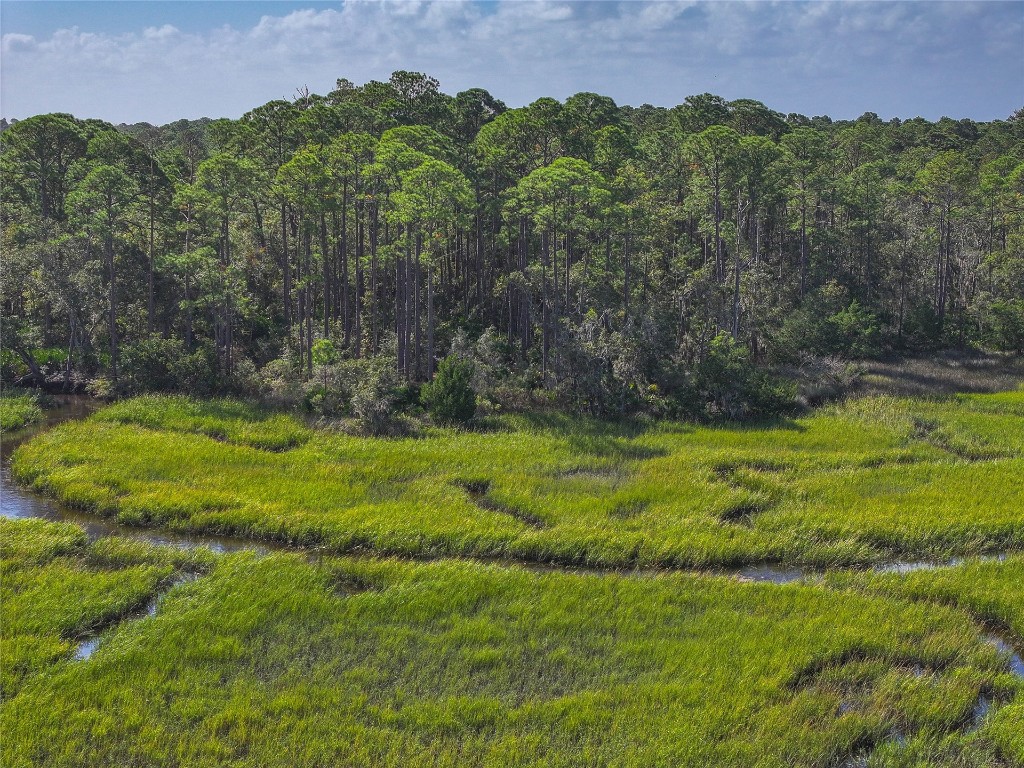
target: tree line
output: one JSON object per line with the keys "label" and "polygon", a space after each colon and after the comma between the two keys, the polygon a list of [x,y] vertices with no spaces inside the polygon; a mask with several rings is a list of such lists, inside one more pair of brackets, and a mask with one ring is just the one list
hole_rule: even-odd
{"label": "tree line", "polygon": [[105,380],[112,391],[142,387],[217,390],[245,387],[269,368],[314,383],[316,368],[347,360],[372,361],[409,385],[432,380],[439,360],[452,352],[472,358],[507,385],[544,393],[585,410],[607,412],[711,398],[719,378],[828,356],[850,358],[959,345],[1024,352],[1024,114],[986,123],[965,120],[883,120],[870,113],[850,122],[776,112],[757,101],[700,94],[673,108],[619,106],[609,97],[587,92],[510,109],[482,88],[448,95],[427,75],[396,71],[387,82],[339,83],[330,93],[269,102],[239,118],[121,126],[54,113],[13,122],[2,131],[2,342],[4,377]]}

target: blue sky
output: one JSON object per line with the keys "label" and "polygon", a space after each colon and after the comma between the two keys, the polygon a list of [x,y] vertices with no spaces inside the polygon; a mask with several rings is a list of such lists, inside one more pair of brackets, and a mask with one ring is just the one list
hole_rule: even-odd
{"label": "blue sky", "polygon": [[118,122],[166,122],[183,117],[234,117],[273,98],[290,97],[301,85],[325,94],[339,76],[361,83],[404,68],[434,74],[449,93],[480,85],[514,107],[546,95],[561,99],[584,89],[610,95],[620,103],[672,105],[695,93],[710,92],[729,98],[755,98],[782,112],[852,118],[870,110],[886,117],[1002,119],[1024,105],[1024,2],[871,2],[864,0],[820,2],[629,0],[622,2],[421,0],[306,2],[221,2],[4,0],[0,5],[0,115],[12,119],[55,110]]}

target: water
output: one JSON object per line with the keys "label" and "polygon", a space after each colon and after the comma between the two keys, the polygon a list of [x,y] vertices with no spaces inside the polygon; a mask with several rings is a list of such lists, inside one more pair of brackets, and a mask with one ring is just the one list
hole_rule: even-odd
{"label": "water", "polygon": [[873,572],[903,575],[919,571],[953,567],[966,563],[969,559],[973,560],[996,561],[1000,562],[1005,561],[1007,556],[1005,552],[977,556],[971,558],[957,557],[942,561],[896,561],[877,565],[872,568]]}
{"label": "water", "polygon": [[18,445],[48,429],[67,421],[85,418],[99,407],[97,401],[82,395],[58,396],[56,406],[45,411],[43,420],[21,430],[3,435],[0,441],[0,517],[11,519],[39,518],[55,522],[73,523],[84,529],[90,542],[105,536],[121,536],[157,545],[185,549],[205,547],[219,553],[242,551],[254,551],[261,553],[282,547],[235,538],[208,534],[186,534],[163,529],[148,529],[123,526],[114,521],[78,511],[21,487],[14,482],[11,475],[11,458]]}
{"label": "water", "polygon": [[789,568],[768,563],[764,563],[746,566],[742,566],[731,573],[742,579],[757,582],[765,582],[775,584],[786,584],[799,581],[808,576],[810,572],[804,569],[792,567]]}
{"label": "water", "polygon": [[58,399],[55,407],[45,410],[43,419],[23,429],[0,434],[0,516],[11,518],[42,517],[44,511],[40,499],[22,491],[12,482],[10,467],[10,459],[18,445],[46,430],[65,421],[85,418],[98,407],[95,401],[87,397],[78,395],[69,395]]}
{"label": "water", "polygon": [[984,640],[1008,657],[1009,665],[1009,671],[1018,677],[1024,679],[1024,660],[1004,638],[994,634],[988,634],[984,636]]}
{"label": "water", "polygon": [[[983,636],[983,640],[994,647],[1008,659],[1008,672],[1024,680],[1024,660],[1004,638],[998,635],[989,633]],[[979,729],[997,704],[992,697],[983,691],[979,696],[973,710],[969,730],[973,731]]]}
{"label": "water", "polygon": [[96,636],[83,641],[76,649],[74,656],[74,660],[81,661],[90,658],[98,648],[100,643],[100,637]]}

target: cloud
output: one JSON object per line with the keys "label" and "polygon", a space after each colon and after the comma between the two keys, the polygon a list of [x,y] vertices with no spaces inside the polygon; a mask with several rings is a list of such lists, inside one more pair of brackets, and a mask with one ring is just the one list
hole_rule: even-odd
{"label": "cloud", "polygon": [[0,50],[2,50],[3,54],[25,52],[30,51],[35,48],[37,44],[35,38],[30,35],[15,33],[3,34]]}
{"label": "cloud", "polygon": [[156,27],[148,27],[143,30],[142,35],[144,39],[152,41],[157,40],[165,40],[179,34],[179,30],[171,24],[164,24],[158,28]]}
{"label": "cloud", "polygon": [[1005,116],[1022,103],[1019,5],[1014,3],[768,2],[524,2],[512,0],[483,4],[467,0],[374,2],[346,0],[331,8],[298,8],[284,15],[264,15],[249,25],[223,26],[187,32],[169,22],[140,28],[137,32],[111,33],[99,29],[59,28],[47,37],[11,31],[2,39],[3,110],[7,117],[59,110],[114,120],[163,122],[185,116],[235,116],[270,99],[291,96],[300,85],[325,93],[339,76],[358,82],[387,78],[392,69],[420,70],[437,76],[449,92],[480,85],[511,104],[527,103],[544,94],[562,98],[578,90],[598,90],[626,103],[679,103],[688,94],[711,90],[728,98],[753,97],[781,110],[851,117],[869,110],[883,114],[968,115],[983,119]]}

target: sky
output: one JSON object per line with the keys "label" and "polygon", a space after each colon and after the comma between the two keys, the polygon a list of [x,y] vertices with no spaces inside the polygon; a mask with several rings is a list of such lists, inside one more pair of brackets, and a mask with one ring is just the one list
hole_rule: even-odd
{"label": "sky", "polygon": [[706,0],[702,1],[462,0],[338,0],[334,2],[110,0],[1,0],[0,5],[0,115],[9,119],[56,111],[111,121],[165,123],[181,118],[235,117],[272,99],[293,97],[300,87],[327,94],[341,76],[359,84],[401,69],[433,74],[447,94],[481,86],[511,106],[522,106],[544,95],[562,99],[579,91],[595,91],[624,104],[678,105],[690,94],[709,92],[731,99],[752,97],[779,111],[848,119],[870,111],[886,119],[897,117],[1004,119],[1024,105],[1024,2],[834,0],[827,2]]}

